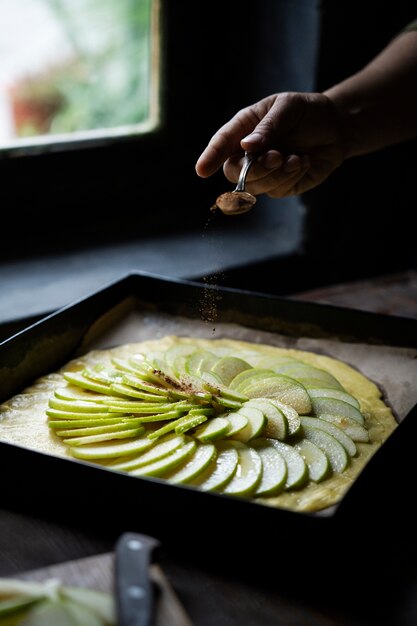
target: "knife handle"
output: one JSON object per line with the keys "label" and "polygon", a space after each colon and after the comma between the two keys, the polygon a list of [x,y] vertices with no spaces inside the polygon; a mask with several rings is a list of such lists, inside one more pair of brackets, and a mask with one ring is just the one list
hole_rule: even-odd
{"label": "knife handle", "polygon": [[155,614],[154,607],[154,590],[150,575],[150,565],[153,559],[153,553],[160,543],[152,537],[136,533],[124,533],[117,541],[115,549],[115,569],[116,607],[119,626],[152,626]]}

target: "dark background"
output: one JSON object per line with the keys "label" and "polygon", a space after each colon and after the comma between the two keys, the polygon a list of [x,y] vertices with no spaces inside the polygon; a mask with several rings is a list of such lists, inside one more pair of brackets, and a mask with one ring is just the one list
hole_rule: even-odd
{"label": "dark background", "polygon": [[[237,0],[191,3],[185,0],[162,1],[164,40],[162,93],[163,125],[157,133],[101,146],[25,156],[0,155],[3,232],[0,259],[9,260],[82,249],[103,244],[145,240],[155,235],[200,232],[207,218],[207,209],[220,192],[231,186],[220,171],[207,181],[196,177],[194,163],[212,134],[240,108],[276,90],[322,90],[358,70],[380,50],[416,15],[415,1],[399,0],[395,3],[336,1],[291,0],[253,2]],[[416,203],[416,140],[373,154],[349,160],[318,188],[296,199],[301,210],[295,211],[283,201],[262,198],[259,210],[235,219],[217,216],[218,227],[227,231],[256,229],[259,248],[263,246],[262,236],[278,218],[283,223],[302,220],[302,239],[282,257],[278,235],[277,253],[258,265],[244,259],[220,279],[228,285],[282,293],[415,267],[416,259],[412,225]],[[280,281],[270,281],[271,272],[279,272]]]}

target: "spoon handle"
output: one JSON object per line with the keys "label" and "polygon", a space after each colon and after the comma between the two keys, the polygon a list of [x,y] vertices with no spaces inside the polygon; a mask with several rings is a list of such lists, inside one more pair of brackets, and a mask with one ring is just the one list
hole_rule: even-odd
{"label": "spoon handle", "polygon": [[243,165],[240,173],[237,185],[234,191],[239,192],[245,191],[245,187],[246,177],[249,169],[258,156],[258,155],[245,152]]}

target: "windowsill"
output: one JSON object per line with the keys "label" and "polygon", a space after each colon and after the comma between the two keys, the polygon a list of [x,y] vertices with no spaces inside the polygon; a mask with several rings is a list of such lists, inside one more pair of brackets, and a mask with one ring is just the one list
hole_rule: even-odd
{"label": "windowsill", "polygon": [[0,301],[0,324],[44,315],[85,296],[135,270],[175,278],[200,279],[207,275],[224,275],[237,268],[269,260],[291,256],[299,248],[300,236],[300,224],[298,220],[282,220],[275,216],[266,225],[264,221],[233,229],[206,228],[196,232],[168,235],[121,243],[32,258],[0,262],[0,293],[4,294]]}

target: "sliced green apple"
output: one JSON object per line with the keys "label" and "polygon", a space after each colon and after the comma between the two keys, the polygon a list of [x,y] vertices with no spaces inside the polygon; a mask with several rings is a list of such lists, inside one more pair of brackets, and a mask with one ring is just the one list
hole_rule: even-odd
{"label": "sliced green apple", "polygon": [[237,433],[247,426],[248,422],[248,418],[242,414],[238,411],[229,413],[225,416],[228,421],[230,426],[226,433],[226,437],[233,437]]}
{"label": "sliced green apple", "polygon": [[328,457],[332,470],[338,473],[342,473],[347,468],[350,458],[346,450],[340,442],[334,437],[320,428],[309,426],[303,426],[304,437],[319,447]]}
{"label": "sliced green apple", "polygon": [[113,412],[102,412],[82,413],[66,411],[54,409],[47,409],[46,413],[49,418],[54,419],[78,420],[82,417],[83,420],[92,419],[98,419],[99,416],[101,420],[102,419],[108,418],[121,417],[126,416],[126,413],[120,412],[117,413]]}
{"label": "sliced green apple", "polygon": [[239,457],[236,447],[230,442],[222,440],[215,443],[217,454],[215,461],[211,462],[205,471],[197,477],[191,481],[192,485],[198,487],[204,491],[219,491],[231,480],[237,470]]}
{"label": "sliced green apple", "polygon": [[322,414],[332,414],[350,418],[356,420],[359,424],[364,425],[364,418],[361,412],[357,408],[342,400],[328,397],[318,397],[311,400],[313,408],[314,414],[319,417]]}
{"label": "sliced green apple", "polygon": [[136,468],[159,460],[185,444],[184,436],[180,435],[167,435],[156,444],[149,449],[125,460],[121,461],[118,459],[107,466],[111,469],[114,469],[122,471],[129,471]]}
{"label": "sliced green apple", "polygon": [[80,387],[87,390],[94,391],[98,393],[112,396],[113,395],[119,396],[123,394],[118,394],[111,390],[109,385],[92,380],[86,377],[80,372],[65,372],[63,375],[66,381],[75,386]]}
{"label": "sliced green apple", "polygon": [[297,411],[293,407],[278,400],[274,398],[268,398],[283,414],[287,422],[288,430],[288,436],[296,434],[300,430],[301,424],[300,417]]}
{"label": "sliced green apple", "polygon": [[160,459],[129,471],[129,474],[135,476],[163,476],[165,473],[170,471],[184,462],[189,457],[193,454],[197,446],[196,440],[188,438],[185,444],[169,454]]}
{"label": "sliced green apple", "polygon": [[339,381],[330,373],[322,369],[301,362],[297,364],[293,364],[289,363],[276,370],[275,371],[286,375],[297,380],[312,380],[321,381],[323,387],[329,386],[335,388],[343,389],[343,388]]}
{"label": "sliced green apple", "polygon": [[251,442],[251,446],[255,449],[261,458],[263,471],[261,479],[255,490],[253,495],[263,497],[276,495],[281,492],[284,488],[287,476],[287,465],[285,460],[281,453],[265,438],[259,438]]}
{"label": "sliced green apple", "polygon": [[365,427],[358,423],[358,421],[348,417],[344,416],[324,414],[320,414],[320,419],[331,423],[335,425],[340,429],[344,431],[354,442],[361,442],[365,443],[369,442],[369,433]]}
{"label": "sliced green apple", "polygon": [[224,356],[217,361],[210,371],[218,375],[224,385],[229,385],[230,383],[237,375],[246,370],[253,369],[251,365],[241,358],[232,356]]}
{"label": "sliced green apple", "polygon": [[303,458],[297,450],[290,445],[272,438],[268,438],[267,441],[277,449],[281,453],[285,460],[287,467],[287,475],[285,485],[285,490],[300,488],[305,485],[309,478],[308,468]]}
{"label": "sliced green apple", "polygon": [[206,414],[189,414],[183,417],[180,421],[175,427],[175,432],[178,434],[184,433],[197,427],[206,422],[208,418]]}
{"label": "sliced green apple", "polygon": [[263,469],[261,457],[254,448],[250,447],[239,441],[231,441],[230,442],[236,449],[238,453],[238,467],[235,473],[231,479],[222,490],[223,493],[234,496],[247,496],[252,494],[256,489],[261,479]]}
{"label": "sliced green apple", "polygon": [[259,397],[274,398],[285,404],[292,406],[299,414],[307,414],[311,412],[312,407],[309,395],[303,385],[297,381],[284,375],[276,374],[273,373],[266,376],[261,376],[250,379],[239,385],[238,390],[246,395],[250,398]]}
{"label": "sliced green apple", "polygon": [[145,437],[136,438],[129,441],[112,443],[98,444],[87,446],[71,447],[70,452],[73,456],[80,459],[91,460],[115,458],[139,453],[149,448],[154,445],[154,441],[145,436]]}
{"label": "sliced green apple", "polygon": [[194,436],[201,442],[208,442],[212,441],[216,439],[223,438],[226,434],[230,426],[230,424],[226,417],[215,417],[202,426],[197,429]]}
{"label": "sliced green apple", "polygon": [[301,421],[303,429],[307,426],[320,429],[328,433],[338,440],[352,458],[357,454],[357,449],[353,440],[342,430],[335,425],[330,423],[331,422],[324,421],[317,417],[312,417],[302,416]]}
{"label": "sliced green apple", "polygon": [[267,420],[263,433],[265,437],[270,437],[281,440],[285,440],[288,435],[288,424],[285,416],[281,410],[268,398],[255,398],[248,401],[244,406],[248,407],[252,406],[262,411]]}
{"label": "sliced green apple", "polygon": [[316,482],[320,482],[330,475],[331,468],[328,456],[323,452],[324,451],[311,441],[307,439],[303,439],[294,445],[295,450],[301,455],[307,465],[310,479]]}
{"label": "sliced green apple", "polygon": [[311,398],[327,398],[325,397],[341,400],[346,402],[351,405],[360,410],[360,404],[358,400],[350,394],[345,391],[334,389],[329,388],[317,387],[308,386],[308,393]]}
{"label": "sliced green apple", "polygon": [[53,429],[72,429],[89,427],[90,428],[101,426],[108,426],[122,423],[129,424],[133,427],[139,426],[141,423],[141,418],[136,418],[128,417],[124,415],[120,417],[103,418],[97,419],[92,418],[88,419],[70,419],[54,420],[52,419],[48,420],[48,426]]}
{"label": "sliced green apple", "polygon": [[235,377],[229,384],[229,388],[238,392],[240,391],[240,387],[246,387],[252,379],[260,377],[265,377],[275,373],[271,369],[257,368],[251,368],[243,371],[237,375]]}
{"label": "sliced green apple", "polygon": [[63,400],[55,397],[52,397],[49,401],[49,408],[56,409],[62,411],[74,412],[79,413],[103,413],[107,412],[107,408],[102,403],[98,403],[90,401],[88,402],[80,400],[75,400],[71,401],[67,400]]}
{"label": "sliced green apple", "polygon": [[141,426],[135,428],[123,429],[94,435],[74,437],[71,437],[63,439],[64,443],[70,446],[76,446],[78,447],[108,441],[115,439],[128,439],[142,435],[145,431],[145,427]]}
{"label": "sliced green apple", "polygon": [[165,476],[168,481],[175,484],[182,483],[187,483],[193,480],[205,470],[211,462],[215,460],[217,454],[215,445],[210,443],[198,444],[196,449],[190,458],[187,458],[185,462],[176,469]]}
{"label": "sliced green apple", "polygon": [[[261,435],[267,423],[267,419],[262,410],[253,406],[247,406],[243,405],[237,412],[247,418],[248,422],[244,428],[239,430],[233,435],[233,439],[240,441],[245,443]],[[229,438],[231,436],[226,433]]]}
{"label": "sliced green apple", "polygon": [[59,429],[55,431],[57,435],[63,438],[74,437],[74,438],[101,434],[108,434],[110,435],[119,431],[131,430],[137,427],[142,433],[144,429],[139,423],[135,426],[129,423],[117,422],[119,423],[108,425],[101,425],[93,427],[88,427]]}
{"label": "sliced green apple", "polygon": [[69,401],[75,401],[79,400],[96,404],[101,404],[111,399],[120,400],[121,396],[115,396],[113,397],[96,392],[83,389],[80,387],[70,385],[66,385],[55,390],[54,396],[55,398]]}

